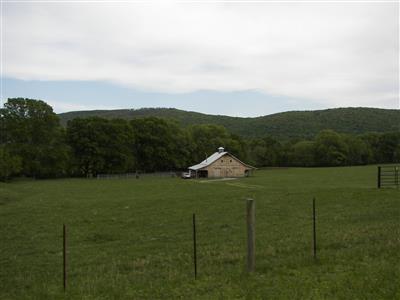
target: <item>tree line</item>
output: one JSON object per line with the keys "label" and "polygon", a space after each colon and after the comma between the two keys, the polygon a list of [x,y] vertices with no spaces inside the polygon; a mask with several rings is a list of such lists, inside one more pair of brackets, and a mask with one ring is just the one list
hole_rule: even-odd
{"label": "tree line", "polygon": [[17,176],[24,176],[38,178],[51,178],[73,176],[93,176],[103,173],[149,172],[158,171],[183,170],[203,160],[221,146],[243,161],[256,167],[275,166],[297,166],[308,167],[357,165],[379,163],[391,163],[400,162],[400,132],[380,133],[369,133],[358,135],[341,134],[331,130],[323,130],[312,140],[294,139],[283,141],[270,137],[248,139],[230,133],[222,126],[210,124],[202,125],[194,125],[184,128],[175,121],[153,117],[139,118],[128,121],[121,119],[106,119],[98,117],[78,118],[69,121],[66,127],[61,126],[59,119],[51,107],[43,101],[23,98],[10,98],[0,110],[0,179],[4,180]]}

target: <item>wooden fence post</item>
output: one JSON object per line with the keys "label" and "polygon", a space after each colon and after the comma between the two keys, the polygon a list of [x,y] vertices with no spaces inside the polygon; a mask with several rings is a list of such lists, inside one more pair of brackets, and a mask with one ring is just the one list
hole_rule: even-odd
{"label": "wooden fence post", "polygon": [[247,199],[246,203],[247,209],[246,220],[247,218],[247,271],[250,272],[254,272],[255,266],[255,203],[253,199]]}

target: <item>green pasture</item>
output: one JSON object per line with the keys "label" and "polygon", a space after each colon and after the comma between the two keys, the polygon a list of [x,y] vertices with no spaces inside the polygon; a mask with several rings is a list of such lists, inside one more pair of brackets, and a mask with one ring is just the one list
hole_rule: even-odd
{"label": "green pasture", "polygon": [[[376,186],[376,166],[360,167],[322,168],[305,169],[299,168],[258,170],[254,177],[228,181],[195,180],[149,177],[137,179],[121,179],[99,180],[94,179],[22,180],[0,184],[0,299],[400,299],[400,190],[390,188],[378,190]],[[245,200],[248,196],[256,201],[256,272],[247,275],[245,265],[246,253]],[[65,294],[62,287],[62,223],[68,226],[68,285]],[[196,213],[198,236],[198,278],[194,281],[192,255],[192,213]],[[317,219],[318,260],[314,260],[312,254],[312,197],[316,197]]]}

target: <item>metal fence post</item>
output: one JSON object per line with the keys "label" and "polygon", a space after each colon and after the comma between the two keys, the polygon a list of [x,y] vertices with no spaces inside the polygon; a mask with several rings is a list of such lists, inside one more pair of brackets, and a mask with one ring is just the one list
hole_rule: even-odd
{"label": "metal fence post", "polygon": [[63,224],[63,284],[64,292],[66,291],[67,283],[67,255],[66,246],[67,248],[66,241],[67,237],[65,236],[67,235],[66,226],[67,225]]}
{"label": "metal fence post", "polygon": [[316,217],[315,200],[315,196],[313,199],[313,255],[315,260],[317,257],[317,249],[316,232]]}
{"label": "metal fence post", "polygon": [[196,240],[196,220],[194,212],[193,214],[193,253],[194,271],[194,276],[196,280],[197,278],[197,257]]}
{"label": "metal fence post", "polygon": [[378,166],[378,171],[377,186],[379,188],[381,188],[381,166]]}

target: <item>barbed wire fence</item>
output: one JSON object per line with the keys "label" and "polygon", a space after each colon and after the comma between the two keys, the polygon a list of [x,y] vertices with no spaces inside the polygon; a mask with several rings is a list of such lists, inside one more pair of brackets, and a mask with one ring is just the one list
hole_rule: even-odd
{"label": "barbed wire fence", "polygon": [[[147,229],[151,229],[156,235],[140,241],[142,243],[147,240],[149,243],[162,240],[167,244],[181,245],[186,253],[184,256],[189,260],[183,264],[189,268],[192,264],[195,281],[199,276],[199,267],[202,263],[201,258],[208,260],[210,259],[203,256],[198,257],[198,252],[203,246],[211,244],[207,240],[210,236],[208,230],[202,226],[206,220],[207,227],[213,227],[212,234],[219,236],[222,232],[215,231],[218,226],[222,228],[221,224],[210,224],[208,219],[203,220],[197,217],[201,214],[192,213],[190,223],[189,216],[187,222],[182,222],[182,219],[160,224],[152,223],[146,225]],[[297,219],[301,222],[295,227],[309,233],[310,238],[308,241],[312,250],[311,255],[316,261],[317,257],[317,220],[316,199],[312,198],[310,202],[309,210],[302,212],[298,212],[288,213],[275,208],[270,208],[267,214],[259,214],[256,218],[264,218],[277,217],[281,219],[288,218]],[[255,241],[259,240],[256,235],[255,230],[256,225],[255,202],[253,199],[246,199],[247,204],[246,207],[244,225],[245,223],[247,239],[241,241],[248,244],[246,250],[241,256],[247,258],[242,263],[247,266],[247,272],[251,273],[257,270],[256,266]],[[62,263],[63,267],[63,290],[67,291],[67,283],[71,280],[71,276],[67,275],[70,271],[68,264],[71,255],[70,250],[81,251],[86,247],[95,248],[95,245],[76,244],[80,243],[80,239],[75,239],[68,234],[69,238],[67,239],[66,225],[69,229],[72,225],[63,224],[63,247],[62,251],[63,255],[63,259]],[[176,223],[184,227],[178,232],[170,232],[166,229],[166,225],[173,225]],[[65,240],[74,240],[74,246]],[[164,172],[161,176],[165,176],[170,172]],[[327,217],[327,214],[321,214],[321,217]],[[275,221],[270,225],[274,226],[277,225]],[[166,260],[172,260],[169,257],[165,257]],[[92,232],[95,234],[101,235],[101,233]],[[165,245],[167,251],[169,246]],[[264,234],[262,232],[261,240]]]}

